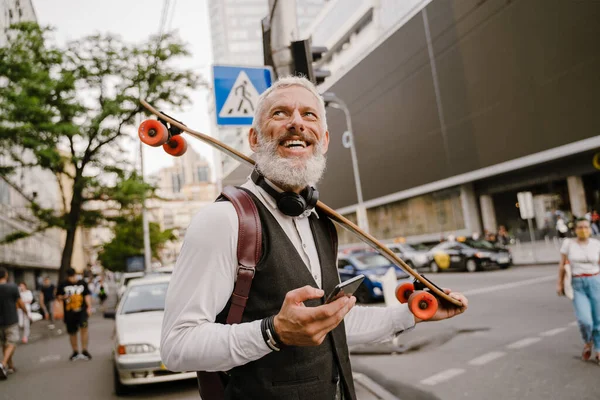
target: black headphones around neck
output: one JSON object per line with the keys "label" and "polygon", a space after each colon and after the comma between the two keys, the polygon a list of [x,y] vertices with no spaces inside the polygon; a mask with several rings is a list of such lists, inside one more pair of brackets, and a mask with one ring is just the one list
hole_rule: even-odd
{"label": "black headphones around neck", "polygon": [[251,178],[254,183],[263,189],[276,201],[277,207],[282,213],[288,216],[295,217],[302,215],[307,210],[314,208],[317,203],[319,195],[317,189],[309,185],[298,194],[294,192],[279,192],[266,182],[262,173],[255,168],[251,174]]}

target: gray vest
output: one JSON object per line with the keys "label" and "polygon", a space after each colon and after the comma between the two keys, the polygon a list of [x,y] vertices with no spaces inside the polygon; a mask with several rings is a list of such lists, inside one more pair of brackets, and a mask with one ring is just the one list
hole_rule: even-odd
{"label": "gray vest", "polygon": [[[278,352],[272,352],[257,360],[230,370],[225,393],[226,399],[234,399],[329,400],[334,399],[337,383],[340,379],[346,400],[356,400],[344,326],[342,321],[327,337],[320,346],[303,347],[289,346]],[[284,300],[286,293],[306,285],[317,287],[314,279],[292,243],[274,217],[254,195],[246,190],[250,194],[258,209],[261,220],[263,236],[263,256],[257,266],[242,321],[247,322],[258,320],[278,313]],[[333,223],[321,213],[318,218],[312,214],[309,218],[310,226],[314,237],[321,266],[322,288],[327,296],[339,282],[339,277],[336,263],[337,239]],[[230,307],[229,302],[224,310],[218,315],[216,321],[224,324]],[[313,307],[323,304],[324,299],[313,299],[305,302],[306,307]]]}

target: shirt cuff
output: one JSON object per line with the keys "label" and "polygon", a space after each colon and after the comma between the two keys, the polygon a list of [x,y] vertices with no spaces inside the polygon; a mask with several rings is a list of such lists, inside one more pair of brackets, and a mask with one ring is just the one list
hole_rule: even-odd
{"label": "shirt cuff", "polygon": [[246,351],[248,357],[253,359],[257,359],[262,357],[274,351],[269,348],[264,339],[262,334],[261,325],[262,320],[257,320],[248,323],[252,325],[251,331],[251,335],[250,339],[252,344],[247,350],[250,349],[250,352]]}
{"label": "shirt cuff", "polygon": [[414,329],[415,325],[416,325],[414,315],[410,311],[407,304],[401,304],[394,307],[394,311],[392,314],[392,321],[394,332],[397,335],[410,330]]}

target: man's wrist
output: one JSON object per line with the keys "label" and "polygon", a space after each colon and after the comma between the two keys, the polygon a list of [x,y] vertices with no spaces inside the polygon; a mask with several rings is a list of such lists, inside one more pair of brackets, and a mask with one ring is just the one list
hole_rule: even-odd
{"label": "man's wrist", "polygon": [[281,341],[275,330],[274,319],[275,319],[274,315],[269,317],[265,318],[261,321],[261,332],[264,340],[267,345],[271,350],[276,351],[280,351],[284,345]]}

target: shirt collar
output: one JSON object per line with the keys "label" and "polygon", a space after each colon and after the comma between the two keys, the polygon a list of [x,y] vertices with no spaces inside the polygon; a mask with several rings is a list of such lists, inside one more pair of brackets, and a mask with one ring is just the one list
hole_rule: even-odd
{"label": "shirt collar", "polygon": [[[267,193],[264,189],[257,185],[252,181],[251,177],[248,177],[247,184],[252,186],[255,190],[254,191],[258,196],[262,202],[268,206],[273,209],[278,210],[276,201],[272,196]],[[297,217],[289,217],[292,218],[304,218],[309,216],[313,214],[318,218],[318,214],[315,208],[311,208],[303,213]],[[265,182],[271,186],[279,192],[283,191],[270,181],[265,178]]]}

